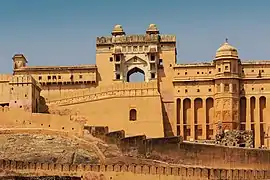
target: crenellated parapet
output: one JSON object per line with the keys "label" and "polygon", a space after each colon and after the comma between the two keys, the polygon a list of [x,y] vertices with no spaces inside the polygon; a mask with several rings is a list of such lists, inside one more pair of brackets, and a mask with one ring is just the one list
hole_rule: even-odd
{"label": "crenellated parapet", "polygon": [[137,164],[70,164],[41,163],[19,161],[7,160],[0,160],[1,175],[5,175],[6,172],[8,175],[31,176],[39,176],[43,174],[49,175],[66,176],[80,177],[85,178],[94,177],[97,179],[112,178],[114,177],[116,179],[126,177],[132,178],[136,177],[142,179],[153,179],[162,177],[164,179],[173,179],[176,177],[181,180],[182,179],[192,179],[196,178],[201,180],[214,179],[226,179],[231,180],[250,179],[252,180],[263,179],[265,180],[270,178],[270,170],[232,169],[216,169],[199,167],[177,166],[170,165],[164,166]]}
{"label": "crenellated parapet", "polygon": [[39,83],[30,75],[13,75],[10,79],[9,84],[11,85],[15,85],[19,84],[21,85],[25,84],[26,85],[30,85],[28,84],[35,86],[33,87],[37,87],[40,91],[41,89],[41,87]]}
{"label": "crenellated parapet", "polygon": [[0,83],[5,82],[9,82],[12,77],[12,75],[10,74],[0,74]]}

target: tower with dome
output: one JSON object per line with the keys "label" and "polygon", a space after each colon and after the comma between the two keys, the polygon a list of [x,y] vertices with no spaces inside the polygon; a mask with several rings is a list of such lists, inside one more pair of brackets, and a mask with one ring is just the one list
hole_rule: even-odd
{"label": "tower with dome", "polygon": [[[85,126],[102,126],[107,127],[112,131],[124,130],[128,136],[144,135],[154,138],[159,137],[182,136],[185,141],[209,141],[214,140],[217,133],[217,124],[224,131],[253,131],[255,147],[270,147],[270,142],[268,137],[270,122],[267,118],[267,114],[270,110],[269,98],[270,84],[270,61],[242,61],[238,52],[227,40],[218,48],[215,54],[215,58],[205,63],[177,64],[176,35],[161,34],[157,25],[151,23],[142,34],[131,35],[125,32],[123,26],[118,24],[114,26],[111,32],[106,36],[96,37],[96,64],[65,66],[28,66],[26,55],[16,53],[13,58],[13,74],[0,76],[0,104],[3,108],[20,109],[34,113],[45,113],[59,116],[79,114],[85,118]],[[133,74],[141,74],[140,82],[135,82]]]}

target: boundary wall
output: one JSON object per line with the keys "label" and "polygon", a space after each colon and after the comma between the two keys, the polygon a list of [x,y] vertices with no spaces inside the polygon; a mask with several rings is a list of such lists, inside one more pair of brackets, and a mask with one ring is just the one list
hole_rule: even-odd
{"label": "boundary wall", "polygon": [[[66,176],[73,176],[77,177],[86,178],[89,172],[104,178],[98,178],[100,179],[122,179],[124,175],[128,179],[154,179],[175,180],[176,176],[180,180],[205,180],[209,179],[236,180],[249,180],[270,179],[270,170],[259,170],[237,169],[215,169],[194,167],[155,166],[132,164],[113,164],[105,165],[83,164],[78,165],[74,164],[64,164],[42,163],[28,162],[5,160],[0,160],[0,169],[2,170],[2,176],[8,175],[33,176],[51,175]],[[5,174],[3,174],[4,170]]]}

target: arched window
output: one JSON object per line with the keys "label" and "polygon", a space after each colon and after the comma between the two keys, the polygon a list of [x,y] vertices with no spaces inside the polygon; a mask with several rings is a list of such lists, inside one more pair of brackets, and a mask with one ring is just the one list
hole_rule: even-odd
{"label": "arched window", "polygon": [[139,68],[136,67],[128,71],[127,76],[127,82],[144,82],[145,80],[145,75],[144,71]]}
{"label": "arched window", "polygon": [[136,109],[131,109],[129,113],[129,117],[130,121],[136,121],[137,119],[137,113]]}

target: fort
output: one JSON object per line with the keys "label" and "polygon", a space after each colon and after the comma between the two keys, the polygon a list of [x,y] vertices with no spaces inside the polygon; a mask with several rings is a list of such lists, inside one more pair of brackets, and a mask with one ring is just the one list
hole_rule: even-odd
{"label": "fort", "polygon": [[[192,180],[217,179],[270,179],[270,140],[268,135],[270,131],[270,120],[266,117],[269,112],[270,68],[270,61],[242,61],[236,48],[229,44],[227,40],[217,49],[214,59],[207,63],[177,64],[176,36],[160,34],[156,24],[150,24],[145,33],[141,35],[127,35],[121,25],[115,25],[110,36],[96,37],[96,65],[55,66],[27,66],[28,61],[25,54],[14,54],[13,59],[13,74],[0,74],[0,142],[5,148],[0,149],[0,176],[12,178],[51,177],[61,176],[76,179],[178,179]],[[143,75],[143,82],[133,82],[131,77],[138,72]],[[65,158],[59,153],[67,153]],[[56,149],[60,145],[62,150]]]}

